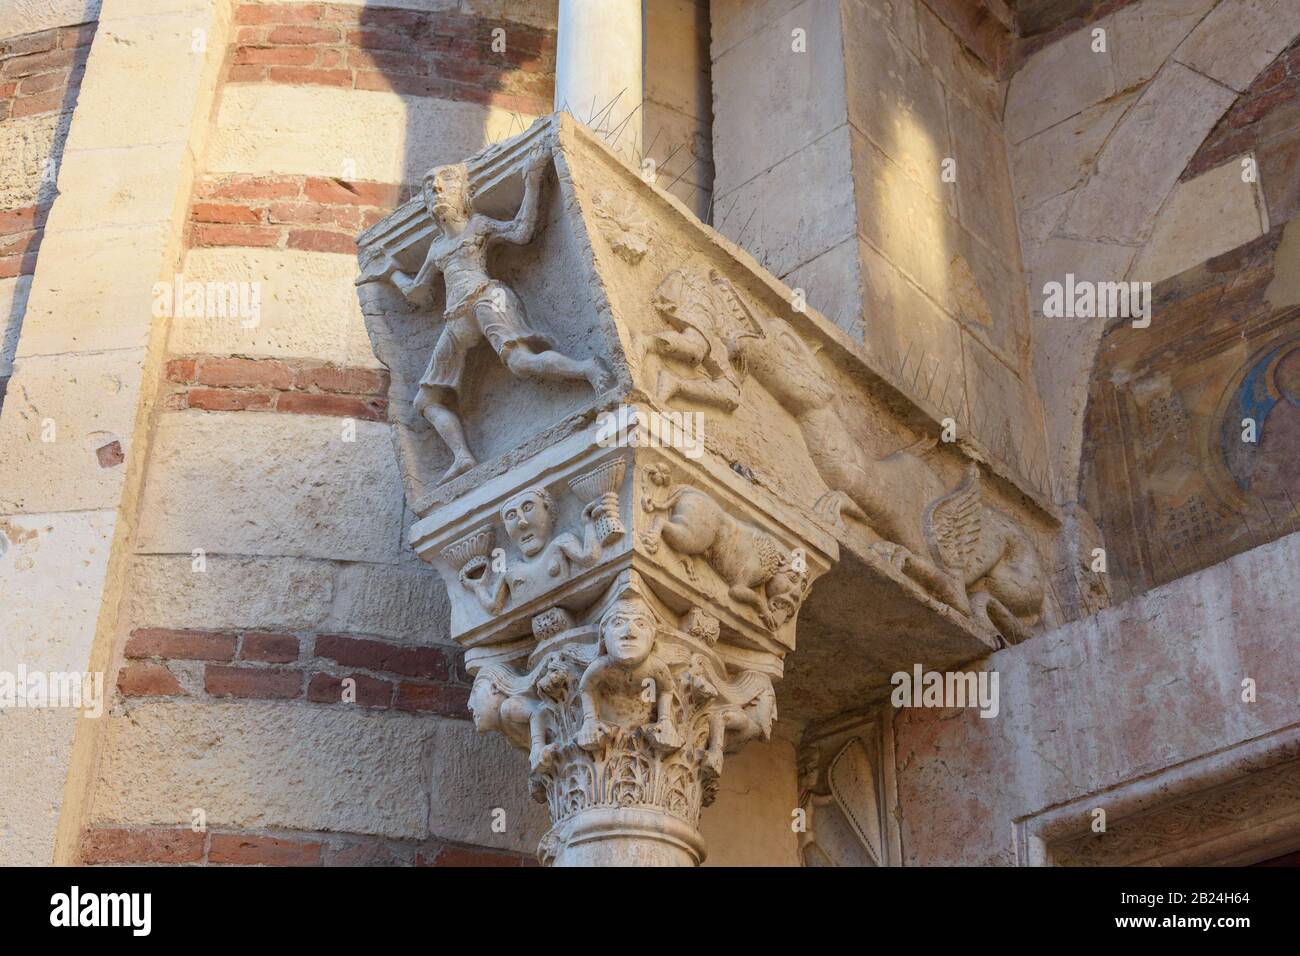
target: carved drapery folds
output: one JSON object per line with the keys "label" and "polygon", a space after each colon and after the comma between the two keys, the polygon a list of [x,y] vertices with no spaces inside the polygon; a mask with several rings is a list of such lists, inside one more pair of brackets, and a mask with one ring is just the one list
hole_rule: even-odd
{"label": "carved drapery folds", "polygon": [[[1029,635],[1048,613],[1040,553],[1052,516],[957,446],[936,442],[934,423],[885,390],[861,349],[740,252],[638,176],[567,117],[556,116],[455,166],[433,170],[423,194],[359,237],[362,305],[376,353],[391,370],[395,434],[414,522],[409,543],[443,578],[451,603],[451,637],[464,648],[479,729],[500,733],[529,755],[530,791],[549,807],[553,826],[538,852],[553,863],[696,863],[704,856],[697,819],[714,794],[726,753],[770,733],[780,687],[783,706],[805,721],[824,719],[870,699],[891,670],[959,665]],[[790,671],[798,627],[814,635]]]}

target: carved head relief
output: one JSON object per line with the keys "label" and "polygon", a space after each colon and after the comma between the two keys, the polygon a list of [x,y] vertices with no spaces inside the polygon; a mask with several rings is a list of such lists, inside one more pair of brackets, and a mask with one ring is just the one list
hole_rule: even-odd
{"label": "carved head relief", "polygon": [[544,549],[550,538],[554,524],[554,502],[549,492],[541,488],[531,488],[508,502],[502,509],[501,516],[508,535],[523,556],[529,559],[537,557]]}
{"label": "carved head relief", "polygon": [[476,730],[480,732],[492,731],[500,726],[501,707],[508,696],[491,677],[481,677],[475,680],[469,697],[468,706],[472,713]]}
{"label": "carved head relief", "polygon": [[467,167],[462,162],[432,168],[424,177],[423,192],[425,204],[434,220],[439,223],[447,221],[466,221],[470,214],[470,187]]}
{"label": "carved head relief", "polygon": [[616,601],[605,611],[600,620],[600,634],[605,653],[622,667],[636,667],[649,658],[655,643],[656,620],[648,604],[642,598],[629,596]]}
{"label": "carved head relief", "polygon": [[794,568],[788,558],[782,556],[780,565],[767,585],[767,594],[769,606],[776,626],[780,627],[795,616],[808,590],[807,574]]}

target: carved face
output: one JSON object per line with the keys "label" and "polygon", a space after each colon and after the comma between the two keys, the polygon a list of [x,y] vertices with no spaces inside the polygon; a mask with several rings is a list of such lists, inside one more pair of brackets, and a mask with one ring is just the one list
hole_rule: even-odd
{"label": "carved face", "polygon": [[491,678],[481,678],[474,681],[468,704],[473,714],[476,729],[481,732],[494,730],[500,725],[500,711],[506,696]]}
{"label": "carved face", "polygon": [[806,585],[806,576],[786,566],[782,566],[767,583],[768,604],[778,627],[789,621],[797,612],[802,602]]}
{"label": "carved face", "polygon": [[621,600],[609,609],[601,619],[601,634],[606,654],[616,662],[626,666],[635,666],[647,659],[653,649],[655,637],[655,621],[648,607],[640,600]]}
{"label": "carved face", "polygon": [[425,201],[430,213],[437,222],[444,222],[451,219],[458,221],[467,219],[469,214],[469,187],[464,166],[457,164],[439,167],[427,175],[425,185]]}
{"label": "carved face", "polygon": [[552,501],[546,492],[535,489],[524,493],[507,504],[502,511],[502,517],[507,533],[514,544],[525,557],[531,559],[541,553],[550,538],[554,522]]}

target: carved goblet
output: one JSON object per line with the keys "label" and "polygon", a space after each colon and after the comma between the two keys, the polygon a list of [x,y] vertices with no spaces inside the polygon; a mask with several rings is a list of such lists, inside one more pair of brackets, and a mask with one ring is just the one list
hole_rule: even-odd
{"label": "carved goblet", "polygon": [[[570,479],[568,483],[569,487],[585,504],[590,505],[600,500],[604,495],[612,493],[616,496],[624,478],[626,462],[621,458],[604,463],[590,472]],[[618,515],[605,512],[596,521],[596,537],[602,546],[608,546],[615,539],[625,534],[625,528]]]}
{"label": "carved goblet", "polygon": [[442,549],[441,556],[454,570],[458,571],[461,581],[471,585],[483,581],[490,566],[489,556],[494,542],[494,533],[490,526],[477,530]]}

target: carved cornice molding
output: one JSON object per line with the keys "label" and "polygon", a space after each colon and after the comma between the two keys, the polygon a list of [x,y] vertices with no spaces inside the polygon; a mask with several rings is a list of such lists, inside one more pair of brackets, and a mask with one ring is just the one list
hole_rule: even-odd
{"label": "carved cornice molding", "polygon": [[1020,865],[1101,866],[1190,866],[1246,864],[1300,848],[1300,726],[1295,726],[1122,784],[1108,790],[1016,821],[1017,856]]}

